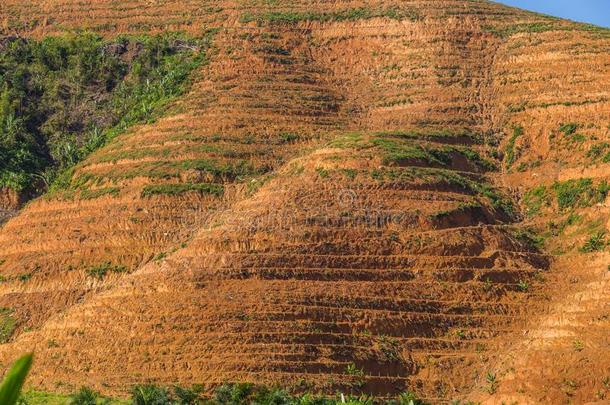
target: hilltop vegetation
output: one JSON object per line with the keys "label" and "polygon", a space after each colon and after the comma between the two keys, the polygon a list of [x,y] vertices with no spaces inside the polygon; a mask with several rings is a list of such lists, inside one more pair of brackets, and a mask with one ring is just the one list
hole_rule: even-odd
{"label": "hilltop vegetation", "polygon": [[106,40],[95,34],[83,33],[51,37],[38,41],[12,37],[2,41],[0,57],[0,163],[0,187],[7,187],[17,191],[42,191],[52,183],[61,171],[73,166],[93,151],[133,124],[151,119],[159,108],[183,91],[189,73],[201,62],[203,55],[200,50],[204,43],[174,34],[133,37],[124,36],[111,40]]}
{"label": "hilltop vegetation", "polygon": [[275,11],[253,14],[248,12],[241,16],[241,21],[245,23],[254,22],[258,24],[269,23],[273,24],[290,23],[296,23],[304,21],[318,21],[322,22],[335,21],[350,21],[363,20],[383,17],[398,20],[408,19],[414,21],[421,19],[416,11],[412,9],[401,7],[396,7],[384,9],[374,9],[362,7],[332,12],[317,12],[311,11],[303,12],[295,11],[279,12]]}

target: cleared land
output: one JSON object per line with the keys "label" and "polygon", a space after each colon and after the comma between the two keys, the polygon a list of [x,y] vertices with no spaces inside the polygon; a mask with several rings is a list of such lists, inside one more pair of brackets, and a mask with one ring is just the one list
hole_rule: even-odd
{"label": "cleared land", "polygon": [[17,352],[34,349],[39,357],[30,382],[37,389],[71,391],[85,384],[109,394],[124,395],[132,385],[144,382],[217,385],[227,381],[251,381],[282,385],[294,391],[367,393],[384,396],[412,390],[433,403],[468,398],[491,403],[514,400],[524,403],[586,402],[607,399],[609,394],[608,217],[610,117],[610,34],[604,30],[527,13],[483,1],[324,2],[230,3],[101,1],[92,5],[69,1],[35,4],[7,1],[1,10],[4,31],[38,38],[80,26],[110,38],[116,30],[133,34],[183,30],[196,37],[214,33],[207,62],[195,73],[189,91],[173,103],[162,119],[128,129],[75,167],[67,190],[34,200],[0,228],[0,300],[7,327],[0,357],[7,364]]}

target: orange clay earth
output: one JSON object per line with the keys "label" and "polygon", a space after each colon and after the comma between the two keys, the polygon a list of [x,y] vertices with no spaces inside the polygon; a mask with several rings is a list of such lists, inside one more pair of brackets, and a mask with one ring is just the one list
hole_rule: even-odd
{"label": "orange clay earth", "polygon": [[[33,350],[38,358],[28,383],[39,390],[69,391],[86,384],[109,395],[123,396],[133,384],[144,382],[216,385],[228,381],[276,384],[297,392],[360,392],[387,397],[410,389],[434,404],[467,398],[481,403],[578,404],[610,400],[610,254],[607,246],[610,205],[604,185],[610,174],[610,32],[478,0],[273,1],[112,0],[3,0],[0,9],[1,34],[40,38],[82,28],[109,36],[183,30],[196,37],[215,30],[209,62],[195,73],[191,88],[159,121],[129,130],[76,166],[73,178],[91,182],[90,188],[119,187],[120,193],[88,199],[42,196],[16,211],[19,196],[2,189],[0,219],[0,306],[9,309],[16,328],[0,347],[0,362],[6,367],[19,353]],[[143,194],[148,185],[216,183],[222,193]],[[95,278],[87,271],[108,262],[129,270]],[[582,181],[590,186],[566,205],[564,198]],[[361,378],[346,370],[351,363],[365,372]],[[559,130],[565,123],[576,123],[576,132]],[[583,198],[595,190],[598,199]],[[208,167],[232,168],[221,173]]]}

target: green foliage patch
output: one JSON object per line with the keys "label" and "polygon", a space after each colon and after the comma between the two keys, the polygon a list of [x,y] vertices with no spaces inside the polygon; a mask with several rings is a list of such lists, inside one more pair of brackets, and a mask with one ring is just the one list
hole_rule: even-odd
{"label": "green foliage patch", "polygon": [[82,387],[79,391],[72,395],[71,398],[70,405],[97,405],[100,398],[101,400],[99,393],[87,387]]}
{"label": "green foliage patch", "polygon": [[570,180],[563,182],[556,182],[552,187],[557,199],[558,206],[560,210],[564,210],[576,208],[588,207],[601,202],[605,200],[610,190],[610,186],[607,182],[603,181],[596,186],[593,184],[593,180],[589,178],[583,178],[585,179]]}
{"label": "green foliage patch", "polygon": [[392,399],[380,400],[372,397],[345,395],[343,400],[340,395],[329,397],[307,393],[298,395],[290,394],[287,390],[276,387],[269,387],[247,383],[229,383],[217,387],[212,396],[203,394],[203,386],[195,385],[189,388],[177,386],[168,387],[151,384],[139,385],[132,388],[130,401],[119,401],[104,397],[92,390],[85,387],[69,397],[47,393],[31,392],[22,395],[23,405],[40,405],[44,404],[61,405],[71,404],[80,405],[109,404],[154,405],[244,405],[248,404],[267,405],[337,405],[341,404],[356,405],[428,405],[423,400],[419,399],[417,395],[411,392],[405,392]]}
{"label": "green foliage patch", "polygon": [[606,231],[599,231],[594,234],[587,239],[583,245],[579,249],[580,252],[585,253],[589,253],[598,252],[604,250],[608,243],[606,239]]}
{"label": "green foliage patch", "polygon": [[537,214],[545,207],[550,206],[552,197],[547,187],[545,186],[540,186],[527,191],[522,198],[522,202],[525,208],[525,214],[530,217],[531,217]]}
{"label": "green foliage patch", "polygon": [[[178,180],[183,172],[189,170],[214,176],[219,182],[230,181],[241,181],[268,173],[271,167],[266,164],[257,167],[251,162],[245,159],[229,162],[206,158],[190,160],[179,160],[143,161],[125,168],[121,167],[112,168],[103,174],[94,174],[87,172],[81,172],[74,174],[73,170],[68,170],[60,176],[50,189],[47,198],[54,198],[60,196],[69,197],[77,191],[81,191],[97,187],[109,181],[116,184],[122,180],[143,177],[151,179]],[[162,186],[150,190],[159,194],[163,194],[163,190],[170,192],[173,188],[177,193],[181,188],[188,187],[194,190],[200,186],[204,192],[207,186],[202,185],[182,186],[176,185],[174,186]],[[210,187],[209,191],[216,195],[220,190]],[[115,187],[107,188],[108,193],[117,192]]]}
{"label": "green foliage patch", "polygon": [[475,201],[470,202],[461,203],[453,209],[440,211],[434,213],[429,216],[432,219],[437,219],[435,220],[446,218],[458,213],[464,212],[468,212],[473,210],[482,208],[481,204]]}
{"label": "green foliage patch", "polygon": [[190,192],[197,192],[201,194],[209,194],[217,196],[221,196],[224,191],[224,187],[219,184],[214,184],[202,183],[198,184],[186,183],[180,183],[178,184],[167,184],[151,185],[145,186],[141,194],[144,197],[150,197],[156,195],[165,195],[174,196]]}
{"label": "green foliage patch", "polygon": [[[327,397],[319,396],[309,393],[298,395],[293,395],[280,388],[272,388],[246,383],[239,383],[235,384],[226,384],[217,388],[209,403],[216,405],[232,405],[253,404],[268,405],[279,404],[302,405],[337,405],[341,404],[356,405],[371,405],[375,404],[394,405],[426,405],[427,403],[419,399],[417,395],[411,392],[407,392],[400,394],[397,398],[391,399],[381,400],[365,396],[356,397],[347,395],[343,399],[338,395],[335,397]],[[351,364],[349,370],[345,370],[356,378],[361,378],[361,371]]]}
{"label": "green foliage patch", "polygon": [[566,136],[573,135],[576,131],[578,128],[578,124],[574,123],[568,123],[560,125],[559,131],[563,133]]}
{"label": "green foliage patch", "polygon": [[14,316],[14,308],[9,308],[4,307],[0,309],[0,344],[6,343],[11,337],[15,329],[16,324],[16,320]]}
{"label": "green foliage patch", "polygon": [[600,161],[600,160],[604,163],[610,163],[610,143],[606,142],[602,142],[592,146],[587,153],[587,157],[594,161]]}
{"label": "green foliage patch", "polygon": [[99,198],[103,196],[109,195],[115,197],[119,195],[120,189],[119,187],[108,187],[106,188],[101,188],[93,190],[87,189],[83,189],[80,195],[80,199],[87,200]]}
{"label": "green foliage patch", "polygon": [[462,157],[479,169],[486,170],[493,170],[497,168],[495,164],[488,160],[483,158],[478,152],[468,147],[463,146],[439,145],[422,145],[411,142],[408,139],[384,136],[371,139],[372,144],[382,150],[384,154],[383,156],[384,164],[398,164],[412,162],[420,162],[432,165],[445,166],[450,166],[458,155]]}
{"label": "green foliage patch", "polygon": [[507,143],[505,150],[505,162],[507,169],[511,167],[518,157],[519,151],[516,147],[516,143],[518,138],[522,136],[524,132],[523,126],[514,126],[512,134]]}
{"label": "green foliage patch", "polygon": [[416,139],[437,140],[441,142],[448,141],[446,142],[457,141],[464,143],[472,142],[477,143],[481,142],[482,138],[481,134],[476,134],[466,130],[432,129],[426,130],[418,129],[416,130],[388,131],[381,131],[373,133],[376,136],[394,138]]}
{"label": "green foliage patch", "polygon": [[70,397],[48,393],[36,392],[29,392],[22,395],[21,400],[23,405],[64,405],[69,404],[82,405],[105,404],[112,405],[116,404],[149,405],[242,405],[250,404],[263,405],[338,405],[342,404],[355,405],[430,405],[418,397],[415,393],[407,391],[392,399],[380,399],[366,396],[338,395],[329,397],[310,393],[298,394],[290,394],[287,390],[277,387],[270,387],[248,383],[228,383],[217,387],[211,397],[203,393],[203,386],[195,385],[189,388],[178,386],[167,387],[151,384],[137,385],[131,389],[131,399],[121,401],[103,397],[91,389],[84,387]]}
{"label": "green foliage patch", "polygon": [[90,277],[96,278],[101,280],[109,273],[124,273],[128,272],[128,268],[123,265],[114,265],[110,262],[106,262],[99,265],[91,267],[86,270],[86,274]]}
{"label": "green foliage patch", "polygon": [[478,181],[460,173],[450,170],[438,168],[414,167],[409,167],[405,168],[390,168],[376,169],[369,173],[373,179],[380,181],[403,182],[415,182],[443,187],[455,188],[457,190],[487,199],[493,208],[510,218],[516,215],[515,208],[510,199],[497,192],[490,184]]}
{"label": "green foliage patch", "polygon": [[544,238],[538,234],[532,229],[528,228],[517,228],[512,232],[514,237],[522,243],[527,246],[533,249],[540,250],[544,247]]}
{"label": "green foliage patch", "polygon": [[374,9],[362,7],[328,12],[300,11],[273,11],[261,13],[244,13],[240,19],[242,23],[246,23],[255,22],[259,24],[269,23],[272,24],[292,24],[305,21],[331,22],[344,21],[353,21],[370,19],[375,18],[388,18],[396,20],[410,20],[415,21],[421,18],[415,10],[402,7],[398,7],[383,9]]}
{"label": "green foliage patch", "polygon": [[492,33],[497,36],[505,39],[509,38],[514,35],[522,33],[541,33],[555,30],[560,28],[557,25],[551,22],[537,22],[535,23],[521,23],[503,27],[486,26],[482,27],[487,31]]}
{"label": "green foliage patch", "polygon": [[586,208],[602,202],[605,200],[610,192],[610,185],[605,180],[595,184],[591,178],[584,178],[582,179],[576,179],[560,182],[556,182],[549,187],[543,185],[530,190],[524,194],[522,201],[528,216],[532,216],[537,214],[545,207],[550,207],[554,201],[560,211],[568,211],[577,208]]}
{"label": "green foliage patch", "polygon": [[430,405],[412,392],[406,392],[399,394],[396,398],[382,400],[374,397],[346,395],[342,398],[339,394],[329,397],[308,393],[296,395],[278,387],[269,387],[247,383],[228,383],[217,387],[212,396],[203,394],[203,386],[195,385],[189,388],[177,386],[168,387],[151,384],[139,385],[132,388],[131,393],[131,399],[122,401],[106,398],[94,391],[85,387],[69,397],[55,394],[38,392],[29,392],[22,395],[20,405],[97,405],[102,404],[113,405],[117,404],[144,405],[244,405],[250,404],[263,405],[338,405],[342,404],[355,405]]}
{"label": "green foliage patch", "polygon": [[483,27],[488,32],[492,33],[500,38],[507,39],[515,35],[523,33],[532,33],[530,34],[542,33],[552,31],[581,31],[593,34],[593,38],[610,38],[610,29],[590,24],[578,23],[567,24],[565,23],[560,23],[557,19],[546,16],[547,21],[542,21],[530,23],[520,23],[502,27],[488,25]]}
{"label": "green foliage patch", "polygon": [[73,166],[89,154],[134,124],[154,119],[162,107],[184,91],[189,75],[203,60],[202,49],[208,42],[193,40],[177,34],[140,37],[119,37],[109,41],[90,33],[79,33],[46,38],[40,41],[17,39],[8,42],[0,57],[0,187],[8,187],[18,191],[34,188],[34,184],[43,189],[55,181],[59,173]]}

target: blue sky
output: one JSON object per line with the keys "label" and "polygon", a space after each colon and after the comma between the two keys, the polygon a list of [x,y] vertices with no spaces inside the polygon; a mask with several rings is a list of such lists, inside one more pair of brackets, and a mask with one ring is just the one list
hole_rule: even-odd
{"label": "blue sky", "polygon": [[610,0],[494,0],[498,2],[521,8],[582,22],[586,22],[610,28]]}

